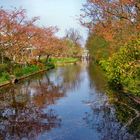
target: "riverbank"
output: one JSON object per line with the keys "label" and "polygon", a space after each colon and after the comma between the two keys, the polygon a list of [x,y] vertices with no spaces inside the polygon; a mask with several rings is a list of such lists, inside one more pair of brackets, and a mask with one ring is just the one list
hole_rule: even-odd
{"label": "riverbank", "polygon": [[[73,64],[78,62],[80,60],[77,58],[53,58],[49,59],[49,62],[54,64],[56,66],[63,66],[63,65],[72,63]],[[42,62],[44,61],[43,59]]]}
{"label": "riverbank", "polygon": [[[41,68],[39,69],[32,69],[32,70],[28,67],[27,67],[23,69],[21,69],[20,74],[22,75],[18,76],[19,73],[18,73],[15,75],[8,75],[7,73],[7,80],[6,77],[2,77],[0,78],[4,80],[2,81],[1,79],[0,83],[0,87],[6,86],[6,85],[14,83],[26,78],[42,72],[44,72],[54,68],[55,67],[52,63],[51,65],[49,65],[42,69]],[[26,71],[25,73],[25,69],[29,69]],[[34,67],[36,67],[35,65]],[[33,68],[33,65],[32,66]]]}
{"label": "riverbank", "polygon": [[44,60],[40,60],[43,61],[39,64],[41,65],[31,65],[24,67],[18,66],[13,69],[12,74],[10,74],[6,71],[3,71],[0,77],[0,87],[6,86],[6,85],[14,83],[31,76],[42,72],[47,71],[56,67],[57,66],[61,66],[72,63],[73,64],[74,64],[78,61],[80,60],[76,58],[53,58],[51,59],[50,59],[48,64],[44,65]]}

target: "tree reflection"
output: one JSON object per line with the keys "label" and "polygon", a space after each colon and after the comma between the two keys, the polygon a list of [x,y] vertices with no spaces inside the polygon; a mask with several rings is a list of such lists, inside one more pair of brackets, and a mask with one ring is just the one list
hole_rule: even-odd
{"label": "tree reflection", "polygon": [[107,81],[104,74],[103,73],[100,68],[100,67],[95,64],[94,65],[91,61],[90,64],[88,66],[87,70],[89,75],[90,81],[90,87],[96,89],[97,92],[104,92],[105,90],[106,84],[107,86]]}
{"label": "tree reflection", "polygon": [[55,104],[58,99],[65,96],[63,92],[60,87],[58,87],[54,86],[54,84],[50,82],[48,78],[44,76],[42,80],[33,81],[29,81],[24,84],[19,85],[14,87],[11,87],[1,90],[2,92],[0,95],[0,139],[11,139],[15,140],[24,138],[29,139],[34,139],[41,133],[43,133],[49,131],[53,128],[62,126],[61,125],[61,120],[54,110],[50,108],[48,108],[48,104],[49,105]]}
{"label": "tree reflection", "polygon": [[135,101],[132,96],[124,93],[117,93],[111,94],[111,91],[110,93],[111,98],[112,96],[112,101],[111,103],[113,104],[116,111],[116,116],[119,122],[125,126],[127,128],[128,132],[136,136],[136,138],[140,138],[140,120],[139,122],[140,118],[140,104],[136,102]]}
{"label": "tree reflection", "polygon": [[57,75],[54,76],[55,78],[56,85],[60,85],[58,86],[62,87],[62,89],[66,91],[71,90],[71,91],[73,90],[77,90],[79,87],[82,80],[81,72],[83,69],[82,65],[78,64],[74,65],[67,65],[64,67],[57,69],[55,74]]}
{"label": "tree reflection", "polygon": [[91,111],[85,113],[85,117],[83,118],[86,123],[88,126],[89,127],[95,131],[100,135],[100,139],[103,140],[122,140],[120,139],[127,140],[131,140],[135,138],[135,137],[128,133],[126,128],[120,123],[116,117],[115,110],[112,106],[110,106],[105,100],[103,103],[99,102],[95,104],[93,103],[90,105],[91,109]]}
{"label": "tree reflection", "polygon": [[[95,96],[101,96],[96,98],[101,100],[95,103],[95,99],[94,99],[88,102],[90,102],[91,111],[86,113],[84,119],[90,128],[96,130],[100,135],[101,133],[101,139],[114,140],[122,139],[125,140],[140,138],[140,104],[134,101],[132,96],[124,93],[119,92],[115,92],[111,90],[106,86],[107,84],[105,80],[104,75],[99,69],[98,66],[90,64],[88,68],[88,72],[90,79],[90,86],[92,89],[96,89],[96,93],[93,95],[98,94]],[[104,99],[107,97],[109,99]],[[102,93],[106,93],[107,94],[102,94]],[[91,97],[92,98],[92,94]]]}
{"label": "tree reflection", "polygon": [[[0,135],[1,139],[15,139],[13,140],[25,138],[28,139],[34,139],[39,135],[42,133],[45,133],[49,131],[53,128],[60,127],[61,125],[61,120],[54,110],[51,109],[50,105],[56,104],[58,100],[67,95],[65,95],[69,89],[71,90],[77,88],[78,88],[79,85],[81,80],[81,76],[80,74],[81,68],[80,64],[75,66],[66,66],[63,70],[63,68],[56,72],[58,74],[57,76],[55,80],[51,80],[51,78],[55,75],[51,75],[51,71],[49,76],[45,74],[41,75],[37,78],[32,78],[27,80],[23,83],[21,83],[15,86],[8,87],[1,89],[0,93]],[[58,79],[57,78],[61,78],[61,82],[56,80]],[[53,74],[55,74],[54,71]]]}
{"label": "tree reflection", "polygon": [[[58,99],[65,96],[65,92],[62,88],[61,86],[57,85],[58,86],[54,85],[54,83],[50,81],[49,77],[46,75],[41,79],[43,80],[38,79],[40,80],[36,80],[36,82],[31,85],[30,86],[30,87],[32,91],[32,95],[31,95],[33,99],[32,100],[35,104],[41,107],[41,106],[45,106],[48,105],[46,106],[53,104],[55,104]],[[38,95],[36,96],[33,95]]]}

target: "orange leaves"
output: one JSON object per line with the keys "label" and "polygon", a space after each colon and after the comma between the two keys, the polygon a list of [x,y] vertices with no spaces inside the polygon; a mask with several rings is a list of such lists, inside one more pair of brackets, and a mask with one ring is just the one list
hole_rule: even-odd
{"label": "orange leaves", "polygon": [[52,27],[44,28],[34,27],[35,33],[36,31],[36,36],[31,40],[33,45],[34,45],[35,49],[35,54],[38,55],[36,54],[41,55],[54,55],[59,49],[59,40],[56,36],[55,38],[55,34],[57,30],[57,28],[56,27]]}
{"label": "orange leaves", "polygon": [[137,29],[140,30],[140,22],[137,26]]}
{"label": "orange leaves", "polygon": [[31,27],[34,24],[35,20],[28,20],[26,19],[26,15],[25,10],[21,9],[18,10],[16,9],[12,11],[7,11],[3,9],[0,9],[1,18],[0,19],[0,23],[1,23],[0,27],[0,31],[1,35],[0,34],[1,45],[5,51],[4,53],[12,60],[16,57],[22,53],[20,52],[24,50],[23,49],[27,47],[29,42],[28,42],[30,37],[28,36],[28,32]]}
{"label": "orange leaves", "polygon": [[103,36],[106,40],[111,41],[115,40],[114,39],[114,30],[112,26],[112,24],[108,24],[110,23],[106,24],[103,26],[101,25],[103,24],[98,24],[96,25],[94,30],[93,31],[97,33],[101,36]]}
{"label": "orange leaves", "polygon": [[83,7],[82,12],[83,10],[83,14],[81,17],[83,20],[84,25],[91,25],[89,26],[85,26],[90,28],[88,29],[97,34],[98,34],[103,37],[108,41],[115,42],[114,44],[116,44],[116,42],[120,43],[121,41],[122,45],[126,41],[132,38],[132,39],[137,37],[140,31],[140,5],[139,7],[140,3],[138,0],[88,0],[88,1]]}
{"label": "orange leaves", "polygon": [[121,3],[125,5],[128,4],[133,4],[134,2],[134,0],[121,0]]}
{"label": "orange leaves", "polygon": [[[31,20],[27,20],[26,11],[23,9],[15,9],[12,11],[7,11],[1,8],[0,11],[0,45],[3,49],[4,50],[4,54],[12,60],[17,61],[24,61],[29,58],[32,59],[31,56],[34,57],[36,57],[38,55],[51,55],[58,51],[59,46],[58,39],[59,40],[55,35],[55,33],[59,30],[55,27],[37,27],[35,24],[35,22],[40,18],[36,17],[32,18]],[[33,55],[35,56],[31,55],[31,51]]]}

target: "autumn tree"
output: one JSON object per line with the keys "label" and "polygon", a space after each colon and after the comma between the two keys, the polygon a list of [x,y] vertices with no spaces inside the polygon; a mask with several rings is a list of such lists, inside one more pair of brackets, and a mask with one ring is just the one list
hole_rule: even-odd
{"label": "autumn tree", "polygon": [[27,20],[26,13],[27,12],[23,9],[15,9],[12,11],[11,11],[0,9],[0,16],[1,14],[0,23],[0,44],[1,48],[3,51],[4,55],[8,57],[9,58],[14,61],[18,61],[18,57],[23,53],[23,50],[28,47],[30,43],[30,39],[36,34],[32,32],[32,27],[35,22],[38,18],[35,17],[30,20]]}
{"label": "autumn tree", "polygon": [[111,0],[113,1],[107,0],[87,0],[87,3],[84,5],[82,10],[83,12],[81,15],[80,21],[81,23],[82,24],[90,29],[90,31],[98,33],[98,34],[103,36],[106,39],[113,42],[120,42],[121,39],[122,43],[127,42],[125,41],[132,38],[136,38],[139,34],[139,30],[138,29],[140,22],[139,23],[140,2],[137,0],[131,0],[133,1],[127,0],[117,0],[119,1]]}
{"label": "autumn tree", "polygon": [[[87,0],[87,3],[83,7],[81,16],[80,20],[81,24],[89,28],[90,34],[88,40],[88,49],[94,51],[95,57],[98,58],[99,54],[101,54],[100,59],[98,59],[99,64],[101,65],[103,69],[107,72],[109,83],[111,83],[111,87],[115,87],[115,89],[124,89],[130,92],[140,94],[139,85],[140,80],[139,75],[140,68],[139,61],[140,57],[139,56],[139,49],[140,27],[140,1],[138,0]],[[106,49],[110,55],[105,59],[104,54],[100,44],[102,40],[108,42]],[[95,45],[95,43],[98,39],[98,45]]]}
{"label": "autumn tree", "polygon": [[45,56],[47,61],[48,60],[50,56],[60,55],[64,49],[63,50],[64,45],[62,40],[55,36],[55,34],[58,30],[57,27],[39,27],[35,25],[35,22],[40,18],[36,17],[35,17],[29,20],[26,15],[26,11],[23,9],[15,9],[11,11],[5,10],[1,8],[0,11],[0,47],[2,60],[3,60],[3,56],[7,57],[11,60],[15,62],[27,62],[27,63],[32,59],[36,58],[38,56],[40,60],[40,56]]}

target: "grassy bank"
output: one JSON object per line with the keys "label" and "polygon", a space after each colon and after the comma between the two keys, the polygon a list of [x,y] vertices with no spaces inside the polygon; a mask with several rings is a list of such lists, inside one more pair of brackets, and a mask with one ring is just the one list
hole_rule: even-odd
{"label": "grassy bank", "polygon": [[52,58],[50,59],[49,60],[49,64],[48,62],[47,64],[45,59],[41,59],[41,61],[34,64],[33,62],[33,64],[29,64],[25,66],[17,64],[0,64],[0,86],[4,84],[10,83],[10,82],[13,77],[19,79],[24,78],[22,77],[27,77],[36,73],[47,70],[53,68],[58,65],[63,65],[67,63],[75,63],[80,59],[74,58]]}
{"label": "grassy bank", "polygon": [[[50,58],[48,61],[49,63],[53,63],[55,66],[68,64],[69,63],[75,63],[79,61],[79,58],[74,58],[70,57],[66,58],[57,58],[53,57],[54,58]],[[43,63],[46,61],[43,57],[41,60],[42,64]]]}
{"label": "grassy bank", "polygon": [[63,64],[71,63],[75,63],[80,60],[77,58],[52,58],[49,60],[52,64],[53,63],[56,65],[62,65],[60,64],[64,65]]}
{"label": "grassy bank", "polygon": [[[6,68],[5,71],[2,71],[0,75],[0,86],[11,82],[9,81],[12,80],[13,77],[19,79],[25,77],[27,77],[33,74],[43,71],[53,68],[54,68],[54,64],[49,64],[47,65],[40,65],[42,66],[36,65],[26,65],[28,66],[15,65],[12,69],[12,71],[9,70],[11,69],[7,70],[6,69],[8,68],[4,67]],[[5,65],[7,64],[3,64],[1,65]]]}

